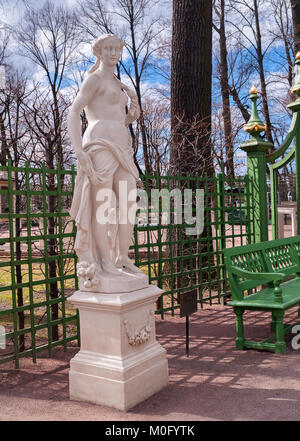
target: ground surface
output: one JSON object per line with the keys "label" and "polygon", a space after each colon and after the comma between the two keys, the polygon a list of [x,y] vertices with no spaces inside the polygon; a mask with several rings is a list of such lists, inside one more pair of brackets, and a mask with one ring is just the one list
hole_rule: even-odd
{"label": "ground surface", "polygon": [[[126,413],[106,407],[80,402],[70,401],[68,397],[68,379],[69,361],[79,349],[71,346],[66,353],[59,347],[54,352],[54,358],[48,359],[46,353],[40,353],[37,363],[33,364],[30,358],[21,360],[21,367],[16,371],[12,365],[1,365],[0,370],[0,420],[69,420],[132,421],[237,420],[300,420],[300,350],[292,350],[289,340],[287,354],[282,356],[271,353],[252,350],[236,351],[234,347],[234,336],[235,332],[234,317],[231,308],[217,305],[200,310],[191,317],[190,331],[191,335],[191,351],[189,359],[185,354],[185,320],[178,317],[157,321],[157,335],[160,343],[167,349],[169,366],[169,386]],[[249,313],[245,312],[246,336],[256,338],[269,336],[269,316],[259,312]],[[296,321],[296,309],[287,314],[287,321]]]}

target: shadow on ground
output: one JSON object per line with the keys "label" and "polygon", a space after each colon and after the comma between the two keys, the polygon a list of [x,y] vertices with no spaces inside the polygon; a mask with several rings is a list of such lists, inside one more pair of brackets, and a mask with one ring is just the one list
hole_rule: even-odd
{"label": "shadow on ground", "polygon": [[[159,342],[167,349],[169,366],[169,386],[126,413],[106,407],[80,402],[70,401],[68,395],[68,373],[70,360],[79,349],[71,345],[65,353],[62,349],[56,349],[51,359],[41,353],[35,365],[28,359],[22,359],[20,369],[16,370],[11,364],[0,368],[0,420],[84,420],[121,421],[130,420],[163,421],[174,420],[179,421],[190,420],[300,420],[299,406],[300,402],[300,351],[292,350],[289,337],[287,354],[283,356],[257,350],[236,351],[234,346],[235,330],[234,317],[231,308],[215,305],[199,311],[190,318],[190,358],[185,356],[185,319],[167,317],[164,321],[157,319],[157,334]],[[246,337],[257,339],[269,336],[269,328],[270,318],[268,314],[257,312],[245,312]],[[295,309],[287,313],[287,321],[295,321],[296,313]]]}

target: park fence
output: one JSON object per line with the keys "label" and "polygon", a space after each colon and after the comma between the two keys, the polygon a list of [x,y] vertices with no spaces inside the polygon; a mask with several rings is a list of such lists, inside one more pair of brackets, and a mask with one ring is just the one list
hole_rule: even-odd
{"label": "park fence", "polygon": [[[47,350],[50,357],[54,346],[62,345],[65,350],[70,341],[80,345],[80,333],[78,312],[65,300],[78,288],[76,269],[77,258],[73,248],[76,228],[69,215],[76,174],[75,167],[65,171],[58,164],[56,169],[34,168],[27,163],[22,167],[14,167],[9,160],[8,165],[0,168],[0,364],[12,360],[18,368],[20,357],[31,356],[34,362],[39,351]],[[165,291],[158,301],[156,313],[164,318],[165,314],[175,315],[179,306],[179,294],[197,289],[199,307],[215,303],[225,303],[229,293],[222,252],[225,248],[254,242],[253,185],[248,176],[233,178],[221,174],[211,177],[168,175],[164,176],[144,174],[138,184],[140,201],[130,254],[136,263],[149,277],[149,282],[155,284]],[[192,207],[191,216],[184,216],[187,203],[184,194],[189,194]],[[191,230],[201,208],[201,229]],[[153,203],[153,195],[160,195],[158,204]],[[201,203],[197,205],[199,193]]]}

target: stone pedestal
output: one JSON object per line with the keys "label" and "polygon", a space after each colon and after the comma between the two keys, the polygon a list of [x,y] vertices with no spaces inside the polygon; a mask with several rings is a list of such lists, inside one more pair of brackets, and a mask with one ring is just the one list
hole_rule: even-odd
{"label": "stone pedestal", "polygon": [[71,360],[69,377],[70,383],[70,398],[113,407],[126,411],[168,385],[168,368],[165,349],[156,341],[154,312],[155,302],[162,291],[155,286],[151,285],[146,288],[126,293],[114,294],[107,294],[77,291],[67,300],[74,306],[79,309],[80,319],[81,348],[77,355]]}

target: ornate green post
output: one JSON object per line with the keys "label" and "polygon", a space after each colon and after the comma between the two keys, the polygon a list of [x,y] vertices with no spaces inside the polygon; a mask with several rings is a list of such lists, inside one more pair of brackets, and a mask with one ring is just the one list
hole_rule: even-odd
{"label": "ornate green post", "polygon": [[250,98],[252,102],[252,110],[250,118],[247,124],[244,125],[244,130],[251,135],[250,139],[240,145],[240,148],[247,153],[247,163],[248,175],[252,181],[253,195],[254,237],[256,242],[264,241],[268,240],[268,219],[267,196],[267,188],[266,173],[267,169],[266,156],[266,152],[271,148],[273,148],[273,144],[263,140],[260,133],[266,130],[266,127],[261,120],[258,114],[256,101],[259,98],[257,89],[253,86],[250,91]]}
{"label": "ornate green post", "polygon": [[[296,177],[296,190],[297,212],[297,220],[298,234],[300,234],[300,124],[297,122],[295,130],[295,155]],[[297,72],[296,81],[294,85],[291,89],[291,93],[296,94],[298,98],[287,106],[293,113],[300,112],[300,50],[296,55],[295,59],[295,63],[297,67]]]}

